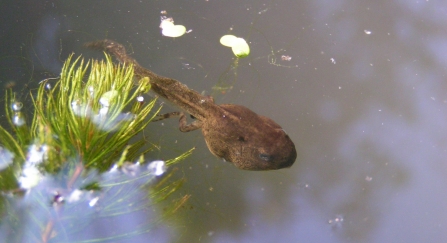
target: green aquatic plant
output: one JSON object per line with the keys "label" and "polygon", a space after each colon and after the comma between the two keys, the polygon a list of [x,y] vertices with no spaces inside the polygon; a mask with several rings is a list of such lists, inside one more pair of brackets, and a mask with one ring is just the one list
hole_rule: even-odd
{"label": "green aquatic plant", "polygon": [[[129,213],[144,209],[167,198],[182,185],[183,180],[169,181],[160,177],[170,177],[171,172],[166,168],[184,159],[192,153],[192,149],[170,160],[146,162],[145,157],[153,148],[153,144],[143,139],[142,132],[157,114],[159,109],[155,108],[156,98],[145,102],[143,94],[150,90],[150,81],[146,78],[135,83],[133,72],[133,66],[115,65],[107,54],[104,61],[91,60],[86,62],[81,57],[75,58],[71,54],[65,62],[57,82],[45,80],[40,83],[37,93],[31,95],[34,111],[26,111],[11,90],[6,90],[5,107],[6,113],[11,129],[0,126],[0,216],[0,238],[11,242],[36,241],[69,241],[78,234],[98,217],[122,217]],[[140,225],[131,232],[115,230],[107,235],[95,235],[84,242],[116,239],[144,233],[159,219],[154,219],[147,224]],[[174,202],[164,212],[161,217],[174,213],[187,199],[188,195]],[[93,210],[84,210],[82,214],[75,213],[85,205]],[[26,114],[32,114],[28,120]],[[100,208],[95,208],[100,203]]]}
{"label": "green aquatic plant", "polygon": [[231,47],[233,52],[236,57],[232,62],[227,69],[221,76],[216,84],[212,88],[215,92],[225,93],[233,88],[233,85],[236,80],[238,75],[237,72],[239,66],[239,62],[240,58],[244,58],[248,56],[250,52],[250,48],[245,39],[231,35],[225,35],[220,38],[220,43],[224,46]]}
{"label": "green aquatic plant", "polygon": [[[92,61],[91,65],[85,65],[83,60],[79,58],[73,61],[71,55],[63,67],[59,82],[49,90],[45,89],[45,81],[39,89],[36,98],[32,98],[36,109],[33,125],[46,127],[53,134],[60,134],[55,142],[61,145],[59,154],[63,154],[64,157],[70,157],[76,154],[84,161],[85,167],[94,166],[100,170],[108,168],[118,157],[130,140],[144,129],[151,119],[146,119],[155,104],[155,100],[143,104],[136,101],[136,97],[140,95],[142,90],[147,89],[148,82],[141,82],[135,89],[134,87],[132,67],[116,67],[107,55],[106,62]],[[145,144],[137,142],[129,146],[139,148]],[[90,66],[90,72],[85,82],[78,82],[85,79],[87,70]],[[128,159],[135,159],[135,153],[128,153]],[[40,131],[35,126],[31,130],[35,132]],[[139,151],[135,148],[130,148],[129,151]],[[130,106],[129,111],[123,111]]]}
{"label": "green aquatic plant", "polygon": [[249,55],[250,51],[249,45],[247,43],[243,38],[237,37],[233,35],[225,35],[221,37],[220,42],[223,46],[231,47],[233,52],[236,57],[241,58],[247,57]]}

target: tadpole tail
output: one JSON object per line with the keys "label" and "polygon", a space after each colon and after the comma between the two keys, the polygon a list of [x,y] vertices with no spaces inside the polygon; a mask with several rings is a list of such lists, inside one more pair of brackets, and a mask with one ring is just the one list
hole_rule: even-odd
{"label": "tadpole tail", "polygon": [[151,85],[151,90],[158,94],[158,95],[175,104],[189,113],[199,120],[204,120],[207,116],[209,112],[213,113],[221,113],[222,109],[214,104],[212,100],[189,88],[180,82],[174,79],[158,75],[148,69],[146,69],[139,65],[138,62],[127,54],[124,46],[112,40],[105,39],[87,43],[83,45],[88,48],[104,51],[112,55],[122,63],[126,65],[133,65],[134,73],[135,77],[137,77],[137,81],[147,77]]}
{"label": "tadpole tail", "polygon": [[104,51],[114,56],[119,61],[123,64],[130,65],[134,65],[134,74],[140,78],[147,77],[157,79],[162,78],[151,71],[140,66],[140,64],[133,58],[128,55],[124,46],[121,44],[115,41],[107,39],[103,39],[105,40],[101,40],[85,43],[84,46],[88,48],[93,49]]}
{"label": "tadpole tail", "polygon": [[130,57],[126,52],[126,51],[125,47],[121,44],[112,40],[106,39],[102,40],[101,40],[85,43],[84,46],[88,48],[93,49],[105,51],[114,56],[122,63],[139,65],[136,61],[136,60]]}

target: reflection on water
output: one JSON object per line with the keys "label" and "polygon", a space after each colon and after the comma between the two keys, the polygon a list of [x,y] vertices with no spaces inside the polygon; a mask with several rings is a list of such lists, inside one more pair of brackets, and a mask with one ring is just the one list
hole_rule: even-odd
{"label": "reflection on water", "polygon": [[19,186],[23,189],[28,190],[38,185],[39,181],[44,177],[39,168],[44,160],[48,159],[48,146],[45,144],[40,145],[36,144],[29,145],[27,156],[26,154],[26,160],[23,166],[22,170],[21,175],[18,180]]}
{"label": "reflection on water", "polygon": [[[144,103],[141,98],[137,100],[140,92],[147,87],[147,81],[134,89],[133,84],[132,69],[116,65],[106,56],[106,62],[90,62],[86,65],[79,58],[72,63],[70,56],[65,63],[54,89],[49,89],[45,82],[40,82],[37,94],[33,94],[33,110],[28,110],[33,118],[29,125],[24,122],[25,110],[12,91],[8,90],[3,101],[6,111],[6,119],[11,125],[7,127],[0,126],[1,163],[0,178],[0,208],[2,216],[0,227],[0,238],[6,242],[69,242],[84,239],[89,241],[98,240],[104,237],[115,240],[140,236],[154,225],[158,219],[172,213],[176,209],[168,209],[156,216],[144,212],[155,202],[166,199],[181,184],[175,181],[167,183],[162,180],[155,184],[155,179],[163,175],[167,171],[166,164],[172,165],[188,155],[190,151],[170,161],[157,160],[143,166],[144,156],[150,149],[140,150],[145,143],[142,139],[136,140],[137,135],[149,124],[148,115],[152,108],[154,100]],[[94,235],[86,233],[91,230],[90,224],[95,225],[103,218],[116,219],[127,223],[127,228],[110,223],[108,230],[97,231]],[[126,110],[133,114],[133,121],[123,121],[122,116]],[[177,200],[181,203],[171,202],[172,207],[180,207],[183,201]],[[142,223],[149,214],[155,220]],[[22,117],[23,122],[17,123],[17,116]],[[134,213],[140,212],[138,219]],[[156,190],[148,185],[160,188]]]}
{"label": "reflection on water", "polygon": [[[106,37],[125,43],[137,50],[133,55],[142,64],[161,74],[180,80],[195,90],[209,92],[215,87],[219,92],[216,98],[217,103],[234,103],[244,105],[258,113],[272,117],[287,131],[299,150],[297,165],[286,171],[252,173],[238,170],[209,155],[197,134],[180,134],[174,123],[156,124],[149,127],[164,148],[174,144],[182,151],[196,145],[196,153],[181,165],[179,177],[188,179],[179,194],[193,194],[186,206],[179,209],[176,220],[166,222],[170,227],[150,231],[147,237],[158,236],[166,242],[297,242],[443,242],[447,240],[446,186],[447,82],[447,26],[446,3],[442,1],[302,1],[280,0],[266,2],[248,1],[211,1],[181,2],[169,0],[160,2],[124,2],[109,4],[80,1],[66,1],[47,6],[33,21],[38,23],[32,31],[43,33],[41,25],[50,31],[48,38],[25,39],[39,47],[39,56],[58,56],[53,52],[60,49],[59,41],[63,38],[62,51],[88,52],[80,48],[82,43]],[[219,45],[219,38],[226,34],[233,34],[244,38],[250,46],[250,56],[238,63],[236,74],[231,68],[233,55]],[[165,10],[194,31],[180,38],[161,37],[159,27],[161,10]],[[185,58],[191,63],[199,63],[201,68],[185,68],[181,61]],[[49,71],[54,69],[54,58],[47,58]],[[16,13],[14,18],[26,21],[25,14]],[[79,32],[68,32],[67,23]],[[9,52],[3,46],[1,56],[7,56]],[[0,82],[6,83],[8,79],[0,75]],[[16,44],[7,49],[20,49]],[[52,22],[66,23],[60,27]]]}
{"label": "reflection on water", "polygon": [[[34,177],[32,188],[28,186],[23,175],[20,182],[21,188],[26,190],[25,196],[20,197],[12,194],[4,195],[10,216],[5,216],[0,227],[1,238],[10,242],[38,242],[50,239],[53,241],[66,242],[91,239],[90,231],[94,229],[96,237],[110,237],[116,240],[125,239],[129,237],[137,237],[153,226],[143,222],[135,213],[148,217],[159,218],[156,214],[149,212],[142,213],[142,209],[152,207],[147,199],[147,194],[142,190],[136,189],[153,183],[155,179],[163,174],[166,170],[165,163],[161,161],[155,161],[148,164],[147,168],[138,164],[127,163],[122,166],[115,166],[108,172],[100,174],[95,171],[90,171],[76,181],[72,187],[67,189],[63,180],[64,172],[57,175],[42,174],[34,164],[34,170],[39,174],[39,181]],[[32,166],[28,160],[22,173],[27,173],[27,181],[31,180],[30,170]],[[107,218],[107,230],[98,226]],[[124,222],[129,227],[121,227]],[[21,226],[17,226],[15,222],[19,222]],[[132,173],[128,172],[132,166]]]}
{"label": "reflection on water", "polygon": [[6,168],[11,164],[12,164],[14,158],[14,154],[10,151],[2,147],[0,147],[0,171]]}

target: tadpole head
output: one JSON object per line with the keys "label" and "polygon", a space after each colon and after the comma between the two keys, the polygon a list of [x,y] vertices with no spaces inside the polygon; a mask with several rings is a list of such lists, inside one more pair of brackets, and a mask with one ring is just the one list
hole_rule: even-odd
{"label": "tadpole head", "polygon": [[294,144],[288,136],[282,130],[277,132],[277,136],[269,137],[263,137],[263,143],[255,143],[255,145],[247,143],[247,146],[241,146],[241,156],[235,159],[234,163],[238,168],[246,170],[254,170],[258,171],[265,170],[275,170],[292,167],[297,157],[296,149]]}
{"label": "tadpole head", "polygon": [[202,131],[209,149],[213,154],[230,162],[240,169],[260,171],[265,170],[275,170],[292,167],[297,157],[297,152],[294,144],[290,138],[280,126],[270,118],[258,115],[247,108],[239,105],[228,104],[224,104],[219,106],[227,112],[225,116],[217,116],[218,119],[209,120],[203,123]]}

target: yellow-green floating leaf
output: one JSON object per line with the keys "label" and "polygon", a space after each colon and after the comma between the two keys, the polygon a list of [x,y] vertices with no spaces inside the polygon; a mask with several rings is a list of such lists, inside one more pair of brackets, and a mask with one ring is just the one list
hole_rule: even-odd
{"label": "yellow-green floating leaf", "polygon": [[225,35],[221,37],[220,42],[223,46],[231,47],[233,52],[237,57],[241,58],[245,57],[249,55],[250,51],[249,45],[247,43],[243,38],[239,38],[233,35]]}
{"label": "yellow-green floating leaf", "polygon": [[179,37],[185,34],[186,32],[186,27],[182,25],[174,25],[174,20],[171,18],[162,18],[161,22],[160,27],[162,30],[162,34],[163,36],[172,37]]}
{"label": "yellow-green floating leaf", "polygon": [[232,46],[232,50],[235,55],[240,58],[242,58],[248,56],[250,52],[250,50],[249,46],[245,40],[241,38],[237,38],[234,45]]}
{"label": "yellow-green floating leaf", "polygon": [[228,47],[232,47],[237,38],[236,36],[232,35],[225,35],[221,37],[220,42],[223,45]]}

